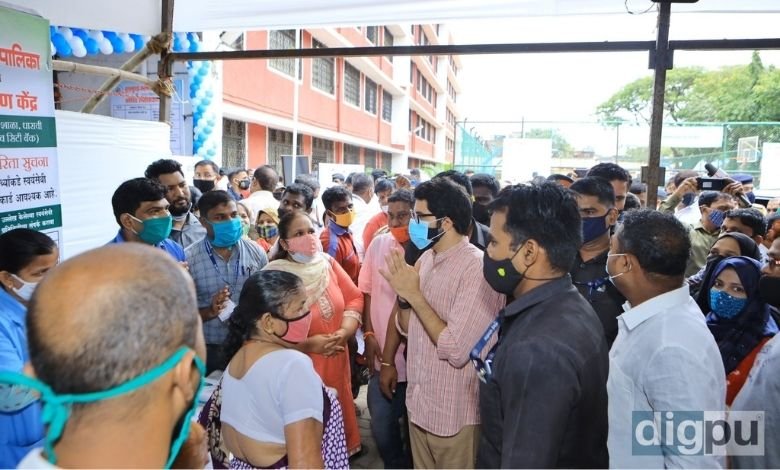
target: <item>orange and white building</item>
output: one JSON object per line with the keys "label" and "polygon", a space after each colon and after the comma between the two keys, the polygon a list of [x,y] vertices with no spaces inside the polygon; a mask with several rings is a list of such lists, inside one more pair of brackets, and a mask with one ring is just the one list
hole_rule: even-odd
{"label": "orange and white building", "polygon": [[[455,123],[460,117],[456,101],[461,90],[458,78],[461,62],[457,56],[371,57],[301,59],[297,80],[295,76],[295,59],[224,61],[223,66],[223,166],[256,168],[267,163],[281,170],[281,155],[292,155],[293,128],[298,130],[296,154],[310,156],[311,171],[317,171],[317,163],[363,164],[367,168],[382,168],[398,173],[425,164],[450,163],[454,160]],[[299,30],[301,48],[453,44],[447,25],[390,25]],[[246,49],[294,49],[296,42],[296,30],[245,32],[242,47]],[[299,86],[297,121],[294,112],[294,85]]]}

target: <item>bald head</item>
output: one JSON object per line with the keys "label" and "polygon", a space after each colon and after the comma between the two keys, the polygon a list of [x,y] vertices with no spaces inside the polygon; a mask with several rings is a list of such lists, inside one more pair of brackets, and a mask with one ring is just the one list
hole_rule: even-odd
{"label": "bald head", "polygon": [[202,343],[194,286],[188,274],[162,250],[141,244],[128,243],[111,245],[87,252],[60,264],[40,284],[31,302],[28,315],[28,327],[30,359],[37,376],[57,393],[82,393],[108,389],[135,377],[161,363],[182,346],[198,349]]}

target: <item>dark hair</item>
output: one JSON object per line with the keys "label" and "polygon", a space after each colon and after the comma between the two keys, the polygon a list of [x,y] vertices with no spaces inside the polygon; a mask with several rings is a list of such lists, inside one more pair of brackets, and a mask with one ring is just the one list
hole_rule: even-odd
{"label": "dark hair", "polygon": [[414,168],[410,169],[410,175],[420,176],[420,170],[417,168]]}
{"label": "dark hair", "polygon": [[302,280],[294,274],[285,271],[267,270],[262,270],[252,274],[243,285],[240,295],[238,304],[234,309],[228,323],[228,334],[223,346],[227,358],[232,358],[244,344],[256,334],[256,323],[266,312],[276,316],[283,315],[283,311],[292,297],[305,292]]}
{"label": "dark hair", "polygon": [[434,177],[439,178],[444,178],[448,179],[457,185],[462,187],[470,197],[473,195],[473,188],[470,179],[464,174],[458,171],[454,170],[448,170],[439,173]]}
{"label": "dark hair", "polygon": [[357,173],[352,176],[352,192],[355,194],[360,194],[366,191],[370,190],[373,185],[373,181],[369,176],[362,173]]}
{"label": "dark hair", "polygon": [[351,186],[352,184],[353,179],[356,174],[357,173],[353,172],[348,174],[346,179],[345,180],[345,185]]}
{"label": "dark hair", "polygon": [[255,169],[253,176],[262,190],[273,192],[276,188],[279,181],[279,177],[275,169],[267,164]]}
{"label": "dark hair", "polygon": [[233,177],[242,172],[246,172],[248,170],[241,168],[236,168],[229,170],[228,175],[229,180],[232,180]]}
{"label": "dark hair", "polygon": [[610,182],[600,177],[585,177],[574,182],[569,189],[574,192],[581,195],[597,197],[599,203],[605,206],[609,209],[615,207],[616,201],[614,190]]}
{"label": "dark hair", "polygon": [[550,264],[559,271],[569,272],[582,242],[581,219],[578,206],[573,193],[552,182],[546,182],[540,185],[518,185],[504,188],[489,206],[489,210],[506,212],[506,223],[503,230],[512,236],[512,248],[516,249],[529,239],[533,239],[546,251]]}
{"label": "dark hair", "polygon": [[547,181],[553,182],[560,181],[566,181],[570,183],[574,183],[574,180],[570,177],[566,175],[560,174],[551,174],[551,175],[547,177]]}
{"label": "dark hair", "polygon": [[317,178],[309,175],[301,175],[295,178],[294,183],[299,184],[303,184],[311,188],[314,193],[319,190],[321,186]]}
{"label": "dark hair", "polygon": [[[128,243],[97,248],[113,254],[119,262],[132,267],[131,271],[108,270],[108,274],[101,273],[96,262],[89,263],[80,256],[67,261],[51,272],[38,288],[30,303],[27,320],[30,361],[38,378],[59,394],[77,394],[106,390],[128,381],[158,365],[183,345],[195,350],[200,325],[191,277],[168,256],[158,256],[159,250],[140,244]],[[69,329],[82,325],[90,325],[75,332],[79,337],[78,342],[63,341],[57,301],[49,301],[53,287],[46,284],[55,279],[59,281],[54,287],[66,288],[58,294],[64,298],[79,299],[78,319],[68,319]],[[108,276],[110,282],[98,281],[96,288],[83,291],[81,285],[66,286],[55,272],[73,272],[92,267],[94,277]],[[139,400],[145,400],[145,395],[139,395]]]}
{"label": "dark hair", "polygon": [[230,203],[233,199],[226,191],[220,190],[213,190],[204,194],[200,199],[198,204],[200,216],[204,218],[208,218],[208,213],[213,209],[221,205]]}
{"label": "dark hair", "polygon": [[282,199],[286,193],[287,194],[300,195],[304,197],[305,207],[307,211],[311,209],[313,204],[314,198],[314,193],[312,189],[308,185],[300,183],[295,183],[286,187],[282,194]]}
{"label": "dark hair", "polygon": [[751,228],[753,232],[753,237],[759,236],[763,237],[766,235],[767,227],[766,221],[763,216],[758,210],[751,208],[739,208],[737,209],[730,210],[725,213],[726,218],[738,219],[743,224]]}
{"label": "dark hair", "polygon": [[414,200],[414,195],[411,190],[405,189],[398,189],[391,194],[388,199],[388,203],[401,202],[408,203],[410,207],[413,207],[415,199]]}
{"label": "dark hair", "polygon": [[351,201],[352,197],[350,193],[347,189],[342,186],[334,186],[327,189],[323,192],[321,199],[326,210],[332,210],[333,205],[341,201]]}
{"label": "dark hair", "polygon": [[17,274],[23,269],[31,263],[39,256],[52,254],[57,246],[53,240],[45,234],[35,230],[24,228],[16,228],[0,235],[0,271],[5,271],[13,274]]}
{"label": "dark hair", "polygon": [[345,178],[343,174],[337,173],[333,173],[331,178],[333,182],[337,181],[344,182],[345,180]]}
{"label": "dark hair", "polygon": [[775,222],[780,221],[780,213],[776,212],[773,212],[768,216],[766,220],[766,224],[767,230],[771,229],[773,225]]}
{"label": "dark hair", "polygon": [[648,209],[624,212],[624,218],[616,233],[620,253],[633,254],[637,259],[642,269],[648,274],[681,280],[684,276],[691,249],[691,244],[686,226],[672,215],[663,213]]}
{"label": "dark hair", "polygon": [[125,213],[134,215],[143,202],[164,200],[166,191],[165,187],[155,180],[139,177],[124,182],[117,188],[112,197],[112,204],[113,210],[117,223],[121,225],[120,216]]}
{"label": "dark hair", "polygon": [[641,208],[641,202],[638,196],[630,192],[626,196],[624,207],[624,211],[639,209]]}
{"label": "dark hair", "polygon": [[483,187],[488,189],[493,196],[493,197],[497,196],[500,189],[500,185],[495,177],[491,175],[485,174],[475,174],[470,177],[470,181],[473,188],[478,187]]}
{"label": "dark hair", "polygon": [[[292,223],[296,217],[304,217],[311,221],[311,217],[307,214],[297,211],[285,212],[281,217],[278,224],[279,240],[285,240],[289,238],[289,231]],[[273,260],[285,259],[288,255],[287,250],[279,243],[277,243],[277,252]]]}
{"label": "dark hair", "polygon": [[213,169],[213,171],[219,175],[221,175],[221,170],[220,168],[214,161],[210,160],[201,160],[194,165],[194,169],[200,166],[204,166],[208,165],[209,166]]}
{"label": "dark hair", "polygon": [[145,177],[151,179],[159,181],[160,175],[179,172],[183,177],[184,175],[181,164],[175,160],[169,159],[161,159],[154,162],[147,167],[145,171]]}
{"label": "dark hair", "polygon": [[386,170],[382,169],[376,169],[372,171],[371,175],[375,183],[380,179],[382,178],[386,178],[388,174]]}
{"label": "dark hair", "polygon": [[471,200],[463,188],[448,178],[435,177],[434,179],[419,184],[414,191],[414,199],[426,201],[430,212],[438,219],[447,217],[451,219],[458,234],[464,235],[468,232],[472,219],[472,209]]}
{"label": "dark hair", "polygon": [[606,163],[600,163],[590,168],[586,176],[594,177],[594,176],[603,178],[610,182],[616,180],[626,182],[630,185],[632,181],[630,174],[625,169],[614,163],[604,162]]}
{"label": "dark hair", "polygon": [[700,207],[704,206],[709,207],[714,203],[722,199],[733,200],[733,198],[730,194],[724,193],[717,191],[703,191],[698,198],[698,204]]}
{"label": "dark hair", "polygon": [[684,180],[689,178],[698,176],[700,174],[694,170],[682,170],[675,175],[672,179],[673,185],[674,183],[675,188],[680,186]]}
{"label": "dark hair", "polygon": [[629,189],[630,194],[631,193],[637,195],[648,192],[647,191],[647,185],[643,183],[639,182],[633,182]]}
{"label": "dark hair", "polygon": [[375,182],[374,191],[377,195],[378,194],[385,191],[391,190],[391,191],[395,189],[395,183],[391,180],[382,178]]}

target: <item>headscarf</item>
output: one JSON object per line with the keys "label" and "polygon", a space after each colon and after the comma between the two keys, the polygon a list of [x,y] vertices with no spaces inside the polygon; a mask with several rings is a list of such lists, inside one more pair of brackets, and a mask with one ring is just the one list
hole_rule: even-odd
{"label": "headscarf", "polygon": [[275,270],[288,272],[296,275],[301,278],[306,290],[306,301],[305,308],[309,308],[322,297],[329,284],[330,278],[330,258],[325,254],[320,252],[316,258],[312,262],[305,264],[300,263],[287,259],[280,259],[272,261],[265,266],[262,270]]}
{"label": "headscarf", "polygon": [[[727,257],[720,256],[708,256],[704,272],[700,283],[692,285],[691,293],[703,312],[709,312],[709,289],[707,286],[712,284],[717,275],[713,276],[713,271],[718,264]],[[757,245],[753,239],[739,232],[722,233],[717,239],[728,238],[733,238],[737,243],[740,250],[740,256],[751,258],[759,262],[762,260],[762,256]],[[698,291],[694,290],[698,287]]]}
{"label": "headscarf", "polygon": [[709,294],[718,276],[726,269],[731,268],[735,270],[746,293],[748,302],[742,310],[735,318],[725,319],[715,315],[708,306],[706,313],[707,324],[718,345],[727,374],[737,368],[742,360],[765,338],[773,336],[779,329],[770,314],[770,307],[759,298],[759,282],[761,274],[761,264],[755,260],[744,256],[726,258],[715,266],[710,281],[704,285],[703,291]]}

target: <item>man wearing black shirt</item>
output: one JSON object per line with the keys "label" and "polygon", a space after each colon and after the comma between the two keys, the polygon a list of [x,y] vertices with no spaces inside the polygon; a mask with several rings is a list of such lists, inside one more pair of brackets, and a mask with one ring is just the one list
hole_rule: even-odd
{"label": "man wearing black shirt", "polygon": [[[607,445],[607,398],[608,350],[602,327],[594,311],[573,286],[568,271],[582,243],[579,210],[573,194],[553,183],[545,183],[537,186],[517,186],[504,189],[491,205],[490,241],[484,259],[484,276],[493,289],[516,299],[500,312],[498,320],[485,333],[472,352],[471,358],[483,383],[480,387],[481,434],[477,459],[477,468],[606,468],[609,464]],[[500,325],[499,342],[489,348],[494,332]]]}
{"label": "man wearing black shirt", "polygon": [[576,182],[569,188],[575,193],[582,222],[583,243],[579,250],[574,264],[570,272],[574,284],[582,295],[591,305],[601,321],[607,342],[610,348],[616,337],[618,329],[617,317],[623,313],[624,298],[609,280],[606,271],[607,254],[609,250],[610,238],[610,228],[617,222],[618,212],[615,206],[615,197],[612,185],[606,180],[596,177],[586,177]]}

